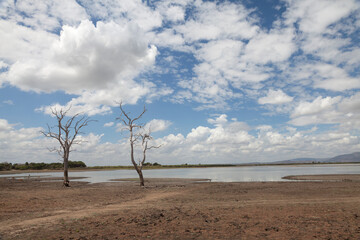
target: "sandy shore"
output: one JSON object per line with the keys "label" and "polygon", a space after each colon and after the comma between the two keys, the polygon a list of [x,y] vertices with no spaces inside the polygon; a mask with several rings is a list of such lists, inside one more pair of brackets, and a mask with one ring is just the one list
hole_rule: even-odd
{"label": "sandy shore", "polygon": [[[97,184],[90,184],[74,181],[71,188],[63,188],[59,182],[42,182],[34,178],[17,180],[0,178],[0,239],[167,239],[360,239],[360,188],[359,175],[345,181],[305,182],[276,182],[226,183],[196,182],[192,180],[170,179],[149,179],[146,188],[139,188],[136,182],[117,182]],[[332,179],[347,179],[342,176],[333,176]],[[330,179],[329,175],[325,178]]]}
{"label": "sandy shore", "polygon": [[355,181],[360,181],[360,174],[333,174],[331,175],[303,175],[287,176],[283,177],[283,179],[294,180],[298,180],[303,181],[301,180],[310,181],[348,181],[346,182]]}

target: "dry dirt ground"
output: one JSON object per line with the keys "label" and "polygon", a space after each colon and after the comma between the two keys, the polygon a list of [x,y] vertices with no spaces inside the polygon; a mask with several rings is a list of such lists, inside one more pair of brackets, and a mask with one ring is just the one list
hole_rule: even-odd
{"label": "dry dirt ground", "polygon": [[360,175],[349,177],[344,176],[332,177],[326,176],[327,182],[278,182],[222,183],[196,182],[177,179],[153,179],[146,183],[148,187],[142,188],[133,182],[121,182],[94,184],[72,181],[72,188],[63,188],[60,182],[42,182],[35,178],[18,180],[0,178],[0,239],[167,239],[360,239]]}

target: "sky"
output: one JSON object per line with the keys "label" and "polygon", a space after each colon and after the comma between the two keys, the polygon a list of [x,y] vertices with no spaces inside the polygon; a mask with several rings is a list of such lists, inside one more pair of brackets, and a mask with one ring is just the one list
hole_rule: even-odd
{"label": "sky", "polygon": [[130,115],[136,117],[146,105],[147,111],[140,122],[150,128],[153,136],[152,145],[161,145],[161,148],[148,150],[147,161],[165,164],[197,164],[266,162],[306,157],[331,157],[360,150],[360,2],[356,0],[257,0],[229,1],[169,0],[149,1],[131,0],[46,0],[42,1],[22,0],[1,0],[0,5],[0,162],[22,163],[27,162],[61,162],[60,156],[47,149],[58,146],[56,142],[41,135],[40,131],[57,123],[51,115],[51,109],[70,109],[69,114],[83,113],[97,122],[91,122],[79,137],[84,143],[75,146],[69,160],[83,161],[88,165],[130,165],[128,136],[117,119],[120,115],[119,101]]}

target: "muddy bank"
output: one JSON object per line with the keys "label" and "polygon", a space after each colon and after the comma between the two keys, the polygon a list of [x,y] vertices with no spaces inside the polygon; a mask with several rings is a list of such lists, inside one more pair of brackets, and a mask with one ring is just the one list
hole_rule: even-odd
{"label": "muddy bank", "polygon": [[[146,185],[150,185],[151,186],[160,184],[161,185],[165,185],[184,184],[194,183],[207,182],[211,182],[211,180],[209,179],[204,179],[192,178],[194,179],[188,178],[145,178],[145,181]],[[139,183],[139,179],[137,178],[121,178],[117,179],[110,179],[110,181],[121,182],[135,182]]]}
{"label": "muddy bank", "polygon": [[116,182],[97,184],[88,184],[84,182],[72,182],[72,188],[63,188],[59,182],[40,182],[33,179],[23,180],[0,179],[0,239],[200,239],[360,239],[360,182],[354,181],[324,182],[287,182],[215,183],[160,179],[147,182],[147,188],[139,188],[137,182]]}
{"label": "muddy bank", "polygon": [[283,177],[283,179],[294,180],[316,181],[346,181],[350,182],[351,181],[355,181],[359,182],[360,180],[360,174],[333,174],[329,175],[301,175],[287,176]]}

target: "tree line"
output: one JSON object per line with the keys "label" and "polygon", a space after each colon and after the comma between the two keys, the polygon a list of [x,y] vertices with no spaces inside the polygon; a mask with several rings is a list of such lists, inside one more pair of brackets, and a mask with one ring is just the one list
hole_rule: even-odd
{"label": "tree line", "polygon": [[[0,162],[0,171],[13,170],[43,170],[45,169],[50,170],[54,170],[63,169],[63,163],[58,162],[50,163],[45,163],[43,162],[39,163],[29,162],[31,163],[26,162],[23,164],[16,163],[14,164],[6,162],[2,162],[1,164]],[[83,168],[87,167],[85,163],[81,161],[68,161],[69,168]]]}

